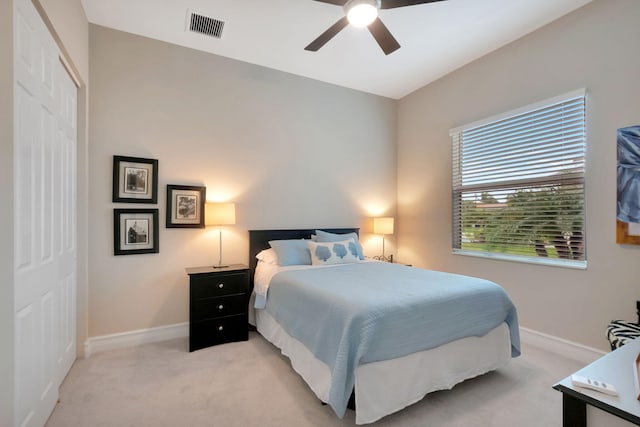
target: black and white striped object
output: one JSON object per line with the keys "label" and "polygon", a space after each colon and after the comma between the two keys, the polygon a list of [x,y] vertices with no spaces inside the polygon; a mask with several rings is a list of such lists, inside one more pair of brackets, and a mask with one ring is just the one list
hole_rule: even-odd
{"label": "black and white striped object", "polygon": [[627,343],[627,342],[636,338],[640,337],[640,325],[633,322],[622,320],[614,320],[608,325],[607,332],[607,338],[610,343],[612,350],[616,349]]}

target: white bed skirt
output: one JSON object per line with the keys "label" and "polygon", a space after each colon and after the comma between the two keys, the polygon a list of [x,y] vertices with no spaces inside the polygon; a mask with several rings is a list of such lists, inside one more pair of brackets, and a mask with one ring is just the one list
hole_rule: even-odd
{"label": "white bed skirt", "polygon": [[[450,389],[456,384],[465,380],[505,366],[511,358],[511,348],[508,325],[503,323],[482,337],[469,337],[452,342],[433,349],[410,354],[399,358],[360,365],[356,370],[355,392],[356,402],[356,424],[372,423],[385,416],[400,410],[420,400],[428,393],[439,390]],[[330,368],[313,355],[302,343],[288,335],[266,310],[255,310],[256,324],[259,333],[281,350],[282,354],[290,359],[293,368],[307,383],[319,399],[325,403],[328,399],[330,380]]]}

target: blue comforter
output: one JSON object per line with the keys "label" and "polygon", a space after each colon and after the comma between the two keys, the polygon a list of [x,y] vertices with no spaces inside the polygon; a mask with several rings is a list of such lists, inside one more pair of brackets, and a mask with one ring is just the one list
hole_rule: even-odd
{"label": "blue comforter", "polygon": [[469,336],[483,336],[505,321],[509,325],[513,358],[521,354],[516,309],[503,287],[483,279],[408,267],[391,263],[365,262],[330,267],[280,272],[274,276],[269,286],[266,309],[289,335],[301,342],[319,359],[330,367],[332,375],[328,402],[339,417],[343,417],[355,380],[355,369],[359,364],[390,359],[429,349]]}

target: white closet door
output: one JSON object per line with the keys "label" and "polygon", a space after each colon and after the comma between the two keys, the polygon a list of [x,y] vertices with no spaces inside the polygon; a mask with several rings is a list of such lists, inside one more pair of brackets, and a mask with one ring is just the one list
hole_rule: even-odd
{"label": "white closet door", "polygon": [[57,47],[30,0],[15,0],[14,5],[14,133],[14,209],[15,217],[14,240],[15,278],[15,426],[43,426],[56,404],[59,386],[75,358],[76,288],[76,106],[76,89],[60,62]]}
{"label": "white closet door", "polygon": [[54,214],[52,218],[53,229],[59,229],[61,234],[53,239],[57,245],[58,290],[60,294],[59,320],[60,336],[58,352],[58,385],[60,385],[76,358],[76,302],[77,288],[76,284],[77,264],[77,179],[77,88],[59,60],[56,64],[58,88],[57,121],[57,134],[54,138],[57,144],[56,159],[53,163],[53,172],[51,176],[55,179],[52,194]]}

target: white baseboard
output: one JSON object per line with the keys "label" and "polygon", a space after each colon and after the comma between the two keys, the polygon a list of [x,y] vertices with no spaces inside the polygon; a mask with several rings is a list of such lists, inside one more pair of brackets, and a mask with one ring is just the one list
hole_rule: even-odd
{"label": "white baseboard", "polygon": [[581,362],[585,364],[589,364],[603,356],[607,352],[574,342],[543,333],[526,328],[520,327],[520,335],[522,344],[536,347],[555,354]]}
{"label": "white baseboard", "polygon": [[[179,338],[188,338],[188,322],[177,324],[106,335],[89,338],[85,343],[85,358],[89,358],[93,354],[111,350],[133,347],[145,344]],[[522,327],[520,331],[521,342],[526,346],[530,345],[556,354],[588,364],[603,356],[607,352],[543,333]]]}
{"label": "white baseboard", "polygon": [[93,354],[111,350],[133,347],[145,344],[179,338],[183,338],[188,337],[189,322],[176,324],[126,332],[99,336],[90,338],[85,341],[85,358],[89,358]]}

